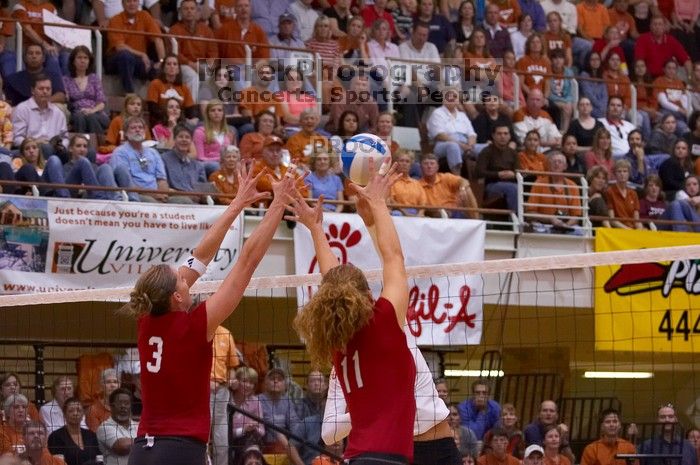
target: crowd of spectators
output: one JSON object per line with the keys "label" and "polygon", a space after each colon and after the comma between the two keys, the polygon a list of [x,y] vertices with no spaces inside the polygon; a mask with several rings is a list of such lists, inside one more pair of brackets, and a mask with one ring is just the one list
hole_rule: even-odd
{"label": "crowd of spectators", "polygon": [[[568,423],[560,417],[559,406],[552,400],[541,401],[537,415],[528,424],[522,423],[515,405],[508,403],[501,405],[491,397],[490,382],[482,378],[471,384],[471,396],[460,402],[452,402],[446,379],[435,379],[437,394],[449,408],[448,423],[465,465],[600,465],[626,463],[617,454],[651,454],[644,458],[633,461],[635,465],[655,465],[667,462],[669,454],[680,457],[673,460],[680,465],[697,465],[700,454],[700,431],[696,428],[682,429],[672,404],[660,405],[652,422],[653,428],[644,430],[635,423],[624,423],[621,413],[613,408],[591,413],[598,418],[589,419],[595,426],[591,442],[572,449]],[[322,432],[328,387],[326,376],[320,371],[309,371],[303,387],[297,384],[283,368],[262,366],[265,373],[262,380],[236,349],[229,332],[218,331],[219,342],[229,341],[217,348],[212,374],[212,410],[220,401],[232,413],[221,416],[212,415],[212,431],[219,430],[225,433],[226,441],[219,455],[214,432],[210,444],[211,463],[223,465],[244,465],[263,464],[272,456],[282,457],[293,465],[319,465],[337,463],[320,453],[318,447],[323,447],[338,455],[342,455],[343,441],[333,444],[323,443],[329,438]],[[0,429],[0,457],[17,457],[35,465],[61,465],[126,464],[137,431],[139,412],[133,401],[135,392],[122,385],[115,369],[107,367],[101,374],[99,396],[87,404],[77,397],[70,377],[58,376],[52,386],[53,400],[38,409],[22,394],[18,376],[13,373],[2,374],[2,415]],[[227,371],[226,381],[219,381],[221,370]],[[337,425],[336,430],[350,427]],[[347,421],[335,416],[336,421]]]}
{"label": "crowd of spectators", "polygon": [[[437,1],[255,0],[153,2],[136,0],[79,2],[64,0],[60,12],[51,2],[21,0],[1,13],[22,20],[24,50],[12,50],[13,28],[4,26],[0,32],[0,72],[4,82],[0,109],[3,143],[0,149],[0,179],[47,183],[40,194],[61,197],[85,195],[95,199],[120,200],[117,188],[149,190],[129,193],[129,201],[200,203],[205,199],[188,193],[215,190],[222,194],[216,201],[226,204],[236,193],[236,163],[249,161],[278,175],[289,167],[314,173],[306,178],[309,196],[325,195],[327,210],[353,211],[338,157],[349,137],[366,131],[381,135],[394,153],[414,158],[407,172],[424,191],[400,189],[391,201],[415,208],[395,208],[395,214],[432,214],[441,206],[452,217],[478,217],[477,207],[499,205],[516,212],[521,201],[532,214],[532,198],[517,196],[516,173],[520,170],[562,173],[550,163],[564,153],[567,163],[562,175],[578,185],[599,165],[606,170],[610,186],[601,186],[598,212],[625,220],[595,220],[616,227],[649,228],[648,219],[700,221],[700,199],[685,180],[700,173],[700,48],[700,8],[695,0],[549,0]],[[107,27],[103,72],[117,76],[112,86],[105,86],[96,73],[96,61],[89,47],[65,48],[47,35],[42,23],[42,9],[79,24]],[[556,197],[543,191],[562,191],[548,177],[532,175],[531,180],[541,184],[536,204],[551,204],[534,212],[546,230],[579,229],[580,219],[560,218]],[[461,69],[460,80],[438,79],[424,67],[411,69],[403,81],[381,70],[391,59]],[[392,128],[396,124],[420,129],[421,153],[406,154]],[[639,209],[649,176],[661,186],[652,215]],[[294,65],[309,51],[320,57],[318,72],[309,73]],[[595,193],[581,197],[565,216],[578,217]],[[106,190],[51,188],[56,183],[113,188]],[[624,190],[619,160],[630,162]],[[29,188],[4,185],[4,193],[27,193]],[[14,70],[15,54],[22,53],[24,69]],[[495,76],[492,88],[481,83],[492,70]],[[106,108],[114,96],[124,108]],[[679,224],[668,227],[679,230],[700,229]],[[437,161],[438,172],[433,175],[431,159]],[[245,66],[248,51],[254,68]],[[170,38],[179,45],[174,54]],[[441,176],[448,173],[463,180]]]}

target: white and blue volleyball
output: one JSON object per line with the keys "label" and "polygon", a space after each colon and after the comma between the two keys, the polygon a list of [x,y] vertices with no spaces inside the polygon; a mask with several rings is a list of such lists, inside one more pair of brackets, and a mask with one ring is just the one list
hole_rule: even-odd
{"label": "white and blue volleyball", "polygon": [[355,183],[361,186],[365,186],[369,181],[369,160],[373,158],[375,169],[379,170],[383,159],[390,154],[390,150],[384,141],[379,137],[373,134],[363,133],[354,136],[348,140],[346,142],[341,153],[341,158],[344,174],[348,177]]}

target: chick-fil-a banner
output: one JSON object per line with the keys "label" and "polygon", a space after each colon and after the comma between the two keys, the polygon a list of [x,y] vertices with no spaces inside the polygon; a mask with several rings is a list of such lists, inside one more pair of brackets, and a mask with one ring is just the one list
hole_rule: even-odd
{"label": "chick-fil-a banner", "polygon": [[[214,221],[221,215],[225,207],[216,206],[90,201],[75,199],[51,199],[16,196],[0,196],[0,294],[14,294],[131,286],[139,275],[153,265],[162,264],[179,265],[188,257]],[[232,225],[203,278],[214,280],[223,279],[237,260],[243,240],[243,221],[240,217]]]}
{"label": "chick-fil-a banner", "polygon": [[[482,331],[482,276],[461,275],[450,277],[439,277],[409,280],[409,298],[408,325],[421,346],[448,346],[480,343]],[[404,253],[406,266],[413,266],[482,261],[485,241],[485,222],[467,220],[395,217],[394,221]],[[362,220],[358,215],[326,213],[324,217],[324,228],[332,249],[342,263],[351,263],[363,270],[381,269],[380,260]],[[294,231],[296,274],[315,273],[319,271],[312,240],[307,228],[299,225]],[[300,307],[306,303],[314,288],[297,289],[297,299]],[[374,295],[378,296],[381,286],[371,282]]]}

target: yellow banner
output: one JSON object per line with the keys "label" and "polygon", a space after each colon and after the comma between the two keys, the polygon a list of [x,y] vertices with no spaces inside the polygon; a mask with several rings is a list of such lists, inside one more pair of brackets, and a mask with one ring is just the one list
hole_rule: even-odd
{"label": "yellow banner", "polygon": [[[595,328],[596,350],[659,352],[700,352],[700,260],[679,260],[666,262],[595,267]],[[700,234],[690,233],[641,231],[597,228],[595,242],[595,251],[611,251],[700,244]]]}

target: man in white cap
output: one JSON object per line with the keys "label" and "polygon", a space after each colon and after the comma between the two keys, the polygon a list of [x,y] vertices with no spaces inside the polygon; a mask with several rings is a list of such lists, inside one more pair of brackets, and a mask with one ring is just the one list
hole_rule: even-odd
{"label": "man in white cap", "polygon": [[525,449],[523,460],[523,465],[540,465],[543,463],[544,451],[542,447],[536,444],[532,444]]}

